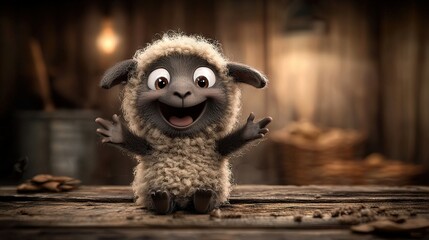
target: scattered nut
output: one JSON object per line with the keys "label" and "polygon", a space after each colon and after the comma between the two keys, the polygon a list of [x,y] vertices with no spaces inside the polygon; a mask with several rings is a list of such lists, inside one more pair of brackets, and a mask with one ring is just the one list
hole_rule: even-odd
{"label": "scattered nut", "polygon": [[386,211],[386,207],[384,206],[380,206],[377,211],[379,213],[384,213]]}
{"label": "scattered nut", "polygon": [[373,215],[371,210],[369,209],[364,208],[366,209],[362,209],[360,210],[360,214],[362,217],[366,217],[371,216]]}
{"label": "scattered nut", "polygon": [[303,217],[301,215],[297,215],[293,217],[293,220],[296,222],[302,222]]}
{"label": "scattered nut", "polygon": [[397,218],[390,221],[392,221],[396,223],[405,223],[407,219],[403,217],[399,218]]}
{"label": "scattered nut", "polygon": [[70,179],[72,180],[65,181],[64,184],[71,185],[77,185],[81,184],[81,181],[77,179]]}
{"label": "scattered nut", "polygon": [[227,220],[227,218],[231,219],[235,219],[242,218],[242,215],[240,214],[229,214],[227,215],[223,215],[222,218],[226,218]]}
{"label": "scattered nut", "polygon": [[34,177],[26,182],[17,186],[17,193],[42,192],[46,191],[53,192],[69,191],[77,188],[80,183],[80,180],[65,176],[54,176],[47,174],[39,174]]}
{"label": "scattered nut", "polygon": [[411,235],[411,236],[420,234],[427,229],[429,229],[429,220],[425,218],[407,218],[403,217],[395,218],[389,218],[384,216],[382,217],[377,217],[375,221],[369,222],[370,223],[356,225],[351,227],[351,231],[359,233],[371,233],[373,232],[389,234],[396,233],[406,233]]}
{"label": "scattered nut", "polygon": [[331,213],[331,217],[334,217],[335,218],[339,216],[340,214],[340,210],[338,209],[334,209]]}
{"label": "scattered nut", "polygon": [[214,209],[212,212],[211,210],[210,217],[211,218],[218,218],[218,219],[222,217],[221,210],[217,208],[218,209]]}
{"label": "scattered nut", "polygon": [[323,215],[321,211],[319,210],[315,210],[313,213],[313,218],[323,218]]}
{"label": "scattered nut", "polygon": [[399,213],[397,212],[392,212],[391,211],[390,216],[395,217],[399,217]]}
{"label": "scattered nut", "polygon": [[34,176],[31,180],[32,182],[37,183],[44,183],[48,181],[52,180],[52,175],[46,174],[41,174]]}
{"label": "scattered nut", "polygon": [[66,184],[63,184],[59,185],[59,188],[64,191],[68,191],[72,190],[76,188],[76,186],[74,186]]}
{"label": "scattered nut", "polygon": [[374,231],[374,227],[370,224],[358,224],[360,225],[355,225],[351,227],[351,229],[353,232],[360,233],[369,233]]}
{"label": "scattered nut", "polygon": [[27,215],[31,216],[32,215],[28,212],[24,210],[20,210],[19,212],[18,210],[18,214],[23,215]]}
{"label": "scattered nut", "polygon": [[20,184],[17,188],[18,193],[35,192],[37,192],[41,190],[42,188],[41,186],[30,184],[32,183],[22,183],[24,184]]}
{"label": "scattered nut", "polygon": [[57,181],[63,183],[75,180],[76,179],[66,176],[51,176],[51,180],[53,181]]}
{"label": "scattered nut", "polygon": [[184,212],[182,211],[176,211],[173,215],[172,217],[175,218],[184,218]]}
{"label": "scattered nut", "polygon": [[60,191],[59,187],[60,183],[59,182],[49,181],[50,182],[46,182],[42,184],[42,186],[43,188],[54,192],[58,192]]}

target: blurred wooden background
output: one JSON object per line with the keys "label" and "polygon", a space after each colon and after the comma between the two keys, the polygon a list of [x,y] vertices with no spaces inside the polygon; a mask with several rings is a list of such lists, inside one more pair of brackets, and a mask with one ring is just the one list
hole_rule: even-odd
{"label": "blurred wooden background", "polygon": [[[16,136],[13,114],[16,110],[43,110],[43,92],[37,81],[34,58],[30,48],[32,40],[39,44],[49,80],[51,95],[56,109],[97,109],[104,118],[119,112],[118,88],[106,91],[97,87],[102,72],[115,62],[132,57],[136,49],[143,47],[158,35],[169,30],[181,30],[190,34],[200,34],[220,41],[228,58],[253,66],[265,72],[270,80],[269,87],[262,91],[243,86],[243,120],[252,110],[259,118],[270,114],[274,119],[270,130],[276,131],[297,120],[307,120],[329,127],[350,128],[365,132],[368,137],[365,153],[380,152],[390,158],[416,163],[429,167],[429,64],[429,4],[424,0],[397,1],[343,0],[306,1],[288,0],[212,0],[206,1],[183,0],[134,1],[65,1],[55,2],[41,1],[30,3],[19,1],[0,4],[0,99],[2,170],[5,177],[20,154],[12,145]],[[268,142],[264,143],[232,162],[237,183],[278,183],[274,163],[266,160],[270,156]],[[122,184],[131,182],[134,163],[115,149],[97,146],[99,155],[93,183]],[[119,38],[118,48],[108,56],[97,49],[96,40],[107,18]]]}

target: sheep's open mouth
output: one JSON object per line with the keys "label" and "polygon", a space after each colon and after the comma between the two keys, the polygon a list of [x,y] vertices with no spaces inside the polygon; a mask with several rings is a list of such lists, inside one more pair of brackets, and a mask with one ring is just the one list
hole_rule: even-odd
{"label": "sheep's open mouth", "polygon": [[162,115],[165,121],[173,127],[178,128],[186,128],[190,126],[200,118],[205,109],[206,105],[206,101],[203,102],[191,107],[187,107],[179,108],[170,106],[159,101],[159,108]]}

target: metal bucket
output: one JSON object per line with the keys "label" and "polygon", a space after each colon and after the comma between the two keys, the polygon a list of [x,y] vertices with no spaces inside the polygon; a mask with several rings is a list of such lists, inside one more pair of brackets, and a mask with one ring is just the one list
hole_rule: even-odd
{"label": "metal bucket", "polygon": [[94,181],[93,177],[97,159],[97,149],[96,151],[97,138],[94,120],[97,116],[97,112],[86,110],[60,110],[53,112],[29,111],[22,111],[17,113],[18,129],[18,151],[21,156],[28,156],[29,162],[23,177],[27,179],[37,174],[43,173],[47,173],[55,175],[64,175],[80,179],[83,183],[88,184]]}

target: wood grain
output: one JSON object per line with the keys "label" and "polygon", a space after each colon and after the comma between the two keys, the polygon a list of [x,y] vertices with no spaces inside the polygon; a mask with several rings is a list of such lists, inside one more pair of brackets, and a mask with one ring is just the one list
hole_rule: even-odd
{"label": "wood grain", "polygon": [[[85,239],[114,238],[124,239],[129,238],[170,239],[174,238],[235,239],[258,239],[263,236],[273,239],[291,238],[296,239],[305,239],[317,236],[333,239],[356,239],[363,236],[351,234],[349,226],[367,220],[348,216],[333,216],[335,209],[382,209],[386,216],[410,216],[411,214],[429,218],[429,187],[414,186],[404,187],[364,186],[283,186],[245,185],[235,186],[229,203],[221,207],[219,216],[199,215],[186,211],[179,211],[171,215],[155,215],[146,209],[134,204],[131,189],[127,186],[84,186],[75,191],[64,193],[17,194],[14,187],[0,187],[0,233],[3,239],[45,239],[48,235],[50,239],[76,239],[86,235]],[[321,218],[314,218],[313,213],[320,210]],[[301,222],[294,221],[296,216],[302,216]]]}
{"label": "wood grain", "polygon": [[[429,187],[423,186],[394,187],[380,186],[291,186],[269,185],[240,185],[234,187],[230,199],[230,203],[274,203],[297,202],[315,202],[319,203],[326,202],[359,202],[366,201],[370,202],[383,201],[404,202],[412,200],[416,202],[429,200]],[[73,202],[120,202],[124,203],[133,201],[131,188],[127,186],[100,186],[96,187],[84,186],[75,191],[62,193],[50,193],[20,194],[16,193],[15,187],[1,187],[0,196],[0,201],[55,201],[59,200]]]}
{"label": "wood grain", "polygon": [[[11,187],[0,187],[0,227],[5,228],[55,228],[59,227],[76,228],[93,228],[97,227],[110,228],[158,228],[179,229],[188,228],[233,229],[252,228],[285,229],[344,229],[360,220],[341,217],[331,217],[333,210],[340,208],[378,208],[382,206],[385,211],[401,215],[408,215],[412,212],[420,216],[429,217],[429,187],[368,187],[308,186],[304,187],[284,186],[262,186],[251,185],[235,187],[231,197],[230,203],[220,208],[221,217],[212,217],[208,215],[197,215],[190,212],[180,211],[172,215],[162,216],[154,215],[148,210],[136,205],[132,201],[131,188],[116,186],[84,187],[74,192],[62,193],[16,194]],[[317,210],[322,213],[322,218],[314,218],[313,213]],[[293,218],[298,215],[302,217],[302,222],[296,223]]]}

